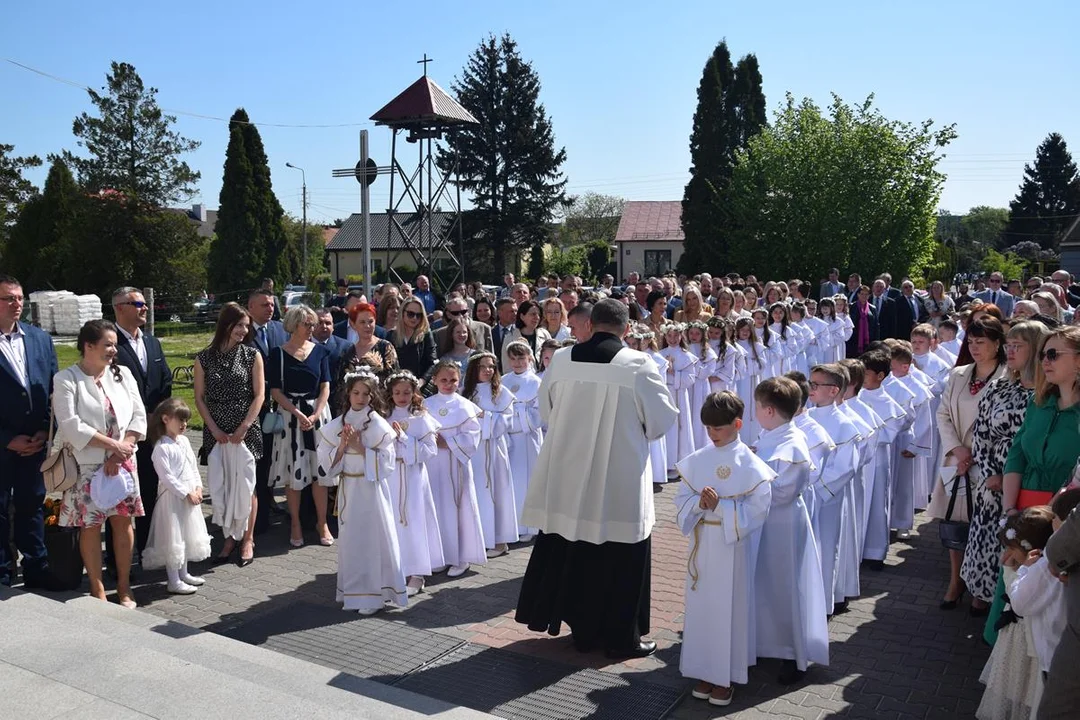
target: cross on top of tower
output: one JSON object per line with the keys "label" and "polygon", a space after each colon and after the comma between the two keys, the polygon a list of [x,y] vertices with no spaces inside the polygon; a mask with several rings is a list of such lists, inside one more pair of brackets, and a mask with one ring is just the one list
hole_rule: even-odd
{"label": "cross on top of tower", "polygon": [[427,72],[427,64],[435,61],[433,59],[429,59],[425,52],[423,59],[415,62],[418,64],[423,64],[424,70],[424,75],[426,78]]}

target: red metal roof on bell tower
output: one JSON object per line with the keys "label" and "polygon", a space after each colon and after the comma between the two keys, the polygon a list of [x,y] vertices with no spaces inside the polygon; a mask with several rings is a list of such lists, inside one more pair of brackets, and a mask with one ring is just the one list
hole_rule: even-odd
{"label": "red metal roof on bell tower", "polygon": [[376,124],[394,127],[435,127],[478,123],[475,117],[427,76],[423,76],[370,117]]}

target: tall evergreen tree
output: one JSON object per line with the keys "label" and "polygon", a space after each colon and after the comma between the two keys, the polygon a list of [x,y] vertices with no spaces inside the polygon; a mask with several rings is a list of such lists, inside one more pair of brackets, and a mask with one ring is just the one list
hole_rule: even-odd
{"label": "tall evergreen tree", "polygon": [[101,190],[116,190],[149,205],[159,207],[192,197],[201,174],[192,170],[179,156],[199,148],[199,142],[185,138],[170,128],[177,118],[163,113],[156,100],[157,89],[145,87],[134,67],[130,64],[113,62],[103,94],[88,89],[91,101],[98,111],[96,117],[84,112],[73,122],[73,133],[88,154],[85,158],[64,150],[63,158],[77,173],[81,184],[93,194]]}
{"label": "tall evergreen tree", "polygon": [[243,134],[244,146],[254,183],[255,199],[254,211],[259,233],[264,245],[264,264],[262,270],[263,277],[273,278],[279,287],[296,280],[300,280],[302,248],[289,243],[284,224],[284,210],[273,191],[268,158],[257,126],[251,122],[245,110],[241,108],[234,113],[231,122],[239,125]]}
{"label": "tall evergreen tree", "polygon": [[1056,132],[1050,134],[1037,148],[1034,166],[1025,165],[1023,182],[1014,200],[1010,202],[1010,218],[1001,241],[1003,245],[1013,245],[1026,241],[1036,242],[1043,248],[1057,251],[1063,233],[1080,212],[1080,177],[1062,136]]}
{"label": "tall evergreen tree", "polygon": [[[541,83],[532,65],[521,58],[516,42],[507,33],[500,38],[489,36],[475,51],[452,88],[460,103],[476,117],[480,125],[465,127],[454,134],[440,153],[439,163],[445,172],[453,168],[453,152],[458,154],[461,188],[470,193],[475,212],[472,217],[492,259],[492,272],[499,275],[505,270],[508,252],[533,248],[546,242],[550,236],[549,222],[564,199],[566,182],[561,169],[566,157],[565,148],[556,149],[552,124],[539,98]],[[466,252],[474,255],[478,248],[470,248]]]}
{"label": "tall evergreen tree", "polygon": [[258,286],[266,263],[266,244],[261,233],[258,215],[258,194],[253,170],[247,153],[243,128],[238,119],[248,117],[239,109],[230,121],[229,142],[226,153],[222,186],[219,196],[219,206],[214,239],[209,253],[208,270],[208,281],[211,288],[218,292],[240,291]]}
{"label": "tall evergreen tree", "polygon": [[726,42],[721,40],[706,63],[698,90],[698,105],[695,112],[690,140],[691,177],[686,186],[682,203],[682,225],[685,237],[683,254],[678,264],[680,271],[690,273],[710,268],[721,272],[728,261],[732,230],[731,208],[727,195],[737,152],[766,125],[766,110],[760,71],[756,57],[752,54],[744,57],[734,67]]}
{"label": "tall evergreen tree", "polygon": [[82,194],[63,158],[54,158],[42,192],[26,204],[12,233],[5,252],[4,264],[30,288],[67,287],[68,278],[63,273],[77,273],[80,265],[79,255],[75,251],[77,244],[78,215],[83,201]]}

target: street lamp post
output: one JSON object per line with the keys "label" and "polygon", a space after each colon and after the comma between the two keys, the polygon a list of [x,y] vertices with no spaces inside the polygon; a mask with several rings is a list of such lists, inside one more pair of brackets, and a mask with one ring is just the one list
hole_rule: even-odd
{"label": "street lamp post", "polygon": [[306,209],[307,204],[306,195],[306,174],[304,169],[287,162],[286,167],[299,170],[302,174],[302,214],[303,212],[302,225],[303,245],[302,260],[301,281],[306,287],[307,283],[308,259],[308,245],[307,232]]}

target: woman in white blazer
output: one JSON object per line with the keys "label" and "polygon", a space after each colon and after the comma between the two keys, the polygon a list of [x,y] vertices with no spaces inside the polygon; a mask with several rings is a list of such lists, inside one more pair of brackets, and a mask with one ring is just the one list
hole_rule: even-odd
{"label": "woman in white blazer", "polygon": [[542,344],[551,338],[551,334],[541,326],[541,312],[539,303],[527,299],[519,305],[514,327],[503,336],[501,352],[501,367],[503,373],[509,372],[509,359],[507,353],[507,349],[510,343],[516,340],[520,340],[528,344],[534,355],[534,360],[538,363]]}
{"label": "woman in white blazer", "polygon": [[128,474],[133,480],[136,476],[135,457],[136,443],[145,438],[147,423],[146,413],[135,379],[127,368],[116,364],[117,334],[114,324],[103,320],[92,320],[82,327],[76,343],[82,360],[54,376],[53,409],[57,425],[55,448],[65,444],[72,449],[79,466],[79,477],[74,486],[63,493],[59,518],[60,526],[80,528],[80,549],[89,580],[91,596],[106,600],[102,577],[101,529],[106,520],[111,524],[117,575],[118,603],[127,608],[137,607],[131,592],[129,578],[134,538],[132,518],[144,514],[137,481],[130,483],[127,495],[113,505],[103,508],[95,504],[91,495],[91,481],[101,468],[107,477]]}

